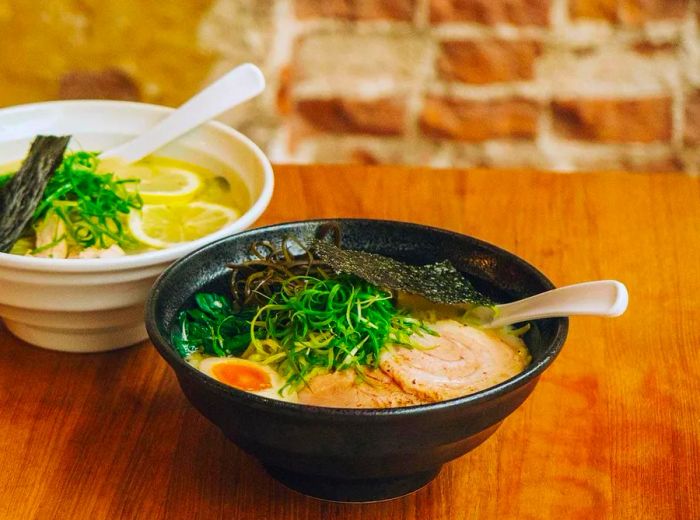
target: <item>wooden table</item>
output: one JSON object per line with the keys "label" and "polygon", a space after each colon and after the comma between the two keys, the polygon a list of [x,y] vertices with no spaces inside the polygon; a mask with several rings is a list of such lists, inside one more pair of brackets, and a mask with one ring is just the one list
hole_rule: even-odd
{"label": "wooden table", "polygon": [[413,221],[455,230],[495,243],[529,260],[559,285],[601,278],[617,278],[627,284],[630,292],[629,312],[617,319],[574,317],[566,347],[525,404],[480,448],[445,466],[437,480],[411,496],[385,503],[357,505],[327,503],[304,497],[281,486],[186,403],[173,374],[149,343],[102,355],[70,355],[29,347],[0,329],[0,519],[226,518],[231,519],[452,519],[475,518],[524,519],[697,519],[700,512],[700,180],[673,175],[619,174],[554,174],[523,171],[451,171],[391,168],[278,166],[275,196],[260,225],[287,220],[337,216],[386,218]]}

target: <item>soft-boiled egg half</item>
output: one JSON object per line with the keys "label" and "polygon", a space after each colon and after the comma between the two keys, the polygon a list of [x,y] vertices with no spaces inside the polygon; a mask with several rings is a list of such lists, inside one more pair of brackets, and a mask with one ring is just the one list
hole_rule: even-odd
{"label": "soft-boiled egg half", "polygon": [[259,363],[239,358],[215,357],[210,357],[199,361],[198,366],[199,370],[218,381],[229,386],[252,393],[274,399],[289,401],[294,401],[295,395],[281,395],[280,391],[285,385],[284,379],[270,367]]}

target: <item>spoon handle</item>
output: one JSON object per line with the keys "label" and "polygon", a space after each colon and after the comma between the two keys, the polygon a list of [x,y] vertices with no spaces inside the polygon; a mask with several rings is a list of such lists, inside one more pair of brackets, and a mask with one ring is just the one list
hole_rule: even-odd
{"label": "spoon handle", "polygon": [[265,88],[264,76],[257,66],[247,63],[237,67],[226,74],[191,98],[176,110],[138,137],[101,154],[102,158],[117,157],[128,163],[137,161],[192,129],[217,116],[228,109],[257,95]]}
{"label": "spoon handle", "polygon": [[626,288],[622,283],[612,280],[601,280],[565,286],[539,294],[511,303],[496,306],[497,310],[495,318],[485,326],[493,328],[535,319],[576,315],[587,315],[613,317],[621,315],[627,309],[628,299],[628,293]]}

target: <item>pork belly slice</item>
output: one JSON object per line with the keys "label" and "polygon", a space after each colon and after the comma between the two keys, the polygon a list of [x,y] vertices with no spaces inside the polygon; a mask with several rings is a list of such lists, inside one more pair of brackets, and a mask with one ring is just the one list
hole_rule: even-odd
{"label": "pork belly slice", "polygon": [[495,332],[482,330],[464,325],[454,320],[442,320],[428,325],[440,335],[413,336],[416,341],[427,349],[412,349],[394,345],[384,352],[380,360],[380,368],[406,392],[428,401],[439,401],[467,395],[495,385],[521,372],[530,361],[530,356],[524,344],[519,340],[512,345],[500,338]]}
{"label": "pork belly slice", "polygon": [[421,397],[404,392],[391,378],[379,370],[365,367],[364,374],[364,381],[351,369],[320,375],[313,378],[308,382],[308,386],[298,392],[298,402],[303,404],[327,407],[352,408],[382,408],[407,406],[427,403]]}

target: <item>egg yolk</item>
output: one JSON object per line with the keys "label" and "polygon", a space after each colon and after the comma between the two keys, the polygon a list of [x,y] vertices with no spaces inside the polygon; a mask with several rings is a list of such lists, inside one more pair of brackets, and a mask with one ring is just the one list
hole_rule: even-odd
{"label": "egg yolk", "polygon": [[247,391],[258,391],[270,388],[272,387],[271,381],[269,375],[259,368],[239,363],[221,363],[212,367],[212,373],[216,379],[224,383],[239,389]]}

